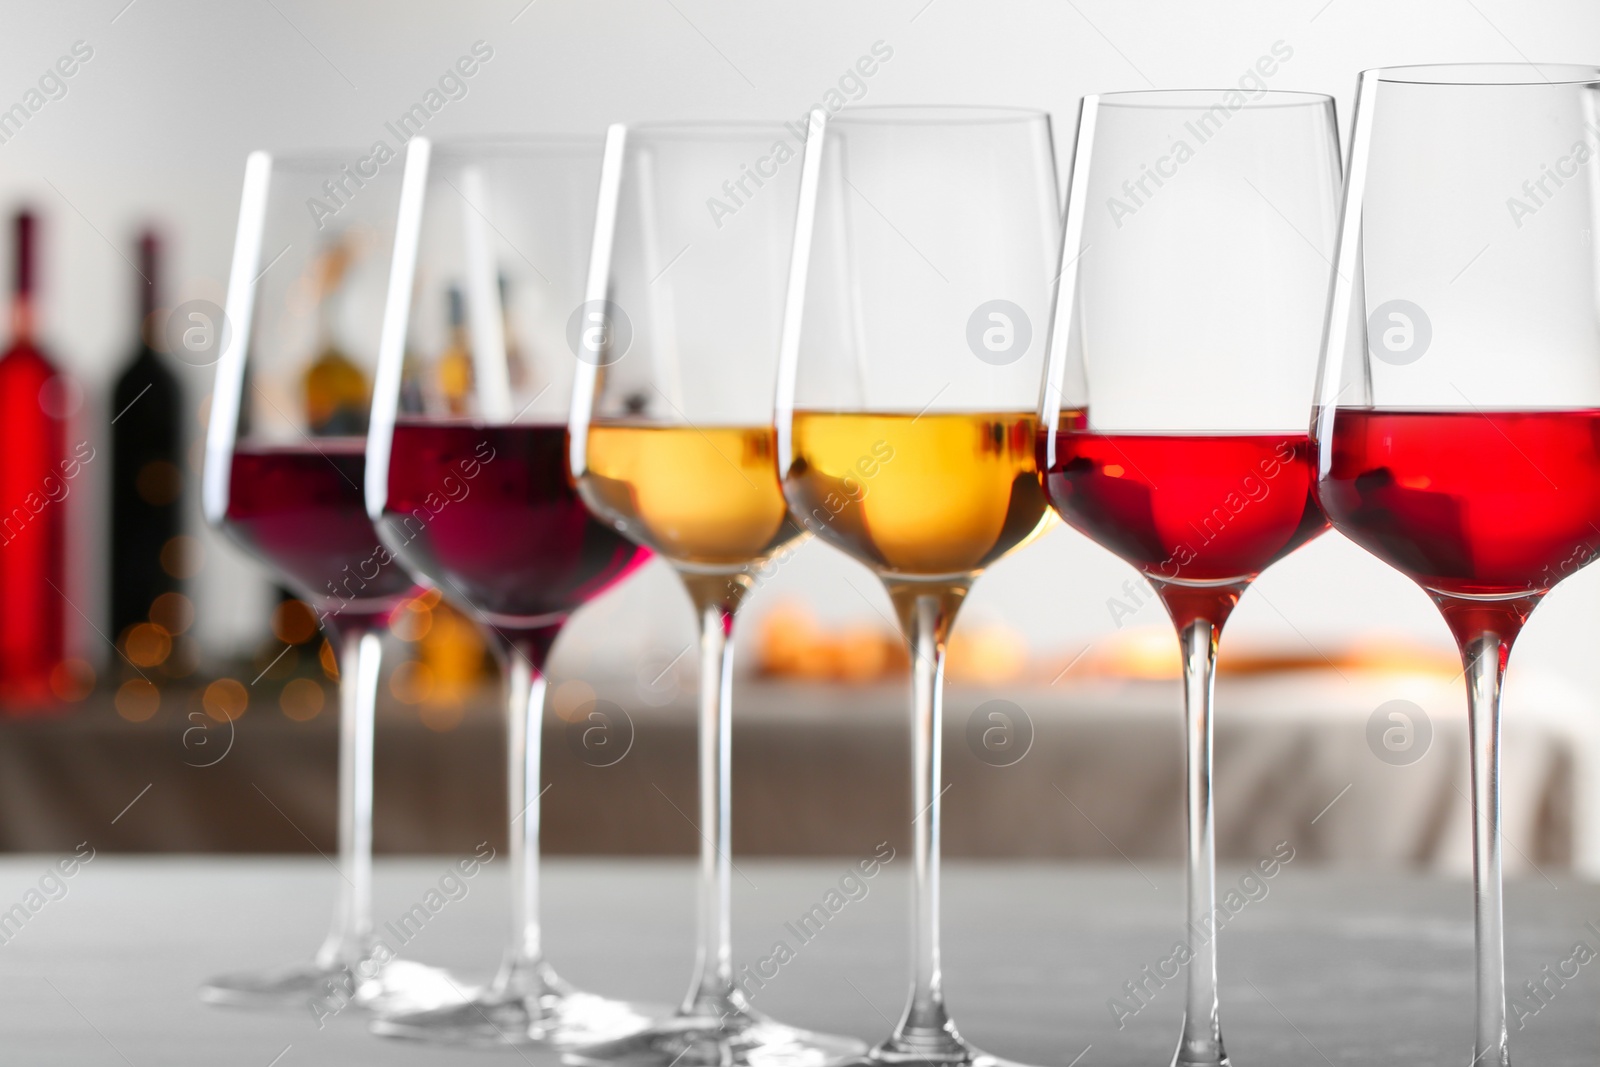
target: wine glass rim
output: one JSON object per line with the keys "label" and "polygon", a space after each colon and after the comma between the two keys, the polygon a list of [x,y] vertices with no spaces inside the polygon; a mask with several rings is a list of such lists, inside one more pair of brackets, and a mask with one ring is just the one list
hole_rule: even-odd
{"label": "wine glass rim", "polygon": [[[1233,87],[1133,90],[1094,94],[1084,99],[1093,101],[1099,106],[1131,108],[1175,109],[1217,104],[1217,98],[1228,93],[1246,94],[1246,90],[1234,85]],[[1323,107],[1333,103],[1334,98],[1327,94],[1296,90],[1260,90],[1253,96],[1246,95],[1244,107],[1258,109],[1296,107]]]}
{"label": "wine glass rim", "polygon": [[649,139],[740,139],[763,133],[781,132],[784,128],[784,121],[776,119],[760,119],[728,120],[707,119],[703,120],[666,120],[623,123],[629,137],[643,137]]}
{"label": "wine glass rim", "polygon": [[[522,152],[569,149],[574,150],[603,148],[604,138],[601,134],[492,134],[452,136],[442,139],[431,139],[435,154],[456,156],[473,152],[514,154]],[[332,167],[336,169],[355,160],[363,159],[372,153],[371,146],[361,147],[351,145],[343,148],[327,147],[281,151],[268,150],[274,169],[307,169]],[[402,153],[391,148],[391,153],[396,157]]]}
{"label": "wine glass rim", "polygon": [[961,125],[1017,123],[1048,121],[1050,113],[1044,109],[1003,105],[967,104],[887,104],[847,108],[830,117],[829,122],[855,125]]}
{"label": "wine glass rim", "polygon": [[436,157],[444,156],[455,157],[475,155],[540,155],[601,150],[604,144],[604,136],[599,134],[485,134],[478,135],[454,136],[433,141],[433,152]]}
{"label": "wine glass rim", "polygon": [[[1518,86],[1573,85],[1600,82],[1600,67],[1589,64],[1516,62],[1499,61],[1408,65],[1372,68],[1362,71],[1363,79],[1370,77],[1382,82],[1402,84],[1472,86]],[[1513,75],[1520,70],[1521,76]]]}
{"label": "wine glass rim", "polygon": [[[343,166],[365,158],[372,154],[370,146],[364,148],[351,145],[343,149],[331,148],[299,149],[281,152],[268,150],[273,170],[324,170],[330,168],[336,170]],[[394,156],[402,154],[391,149]]]}

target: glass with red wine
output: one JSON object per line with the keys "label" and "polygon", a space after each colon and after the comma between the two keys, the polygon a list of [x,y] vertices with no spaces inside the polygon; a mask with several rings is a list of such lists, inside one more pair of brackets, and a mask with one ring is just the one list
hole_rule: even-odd
{"label": "glass with red wine", "polygon": [[338,901],[332,927],[314,958],[301,964],[213,978],[201,990],[204,1001],[235,1006],[308,1007],[319,1015],[336,1013],[348,1003],[433,1005],[453,995],[439,973],[392,957],[374,934],[371,904],[373,732],[383,630],[390,614],[413,590],[413,581],[382,547],[364,506],[365,436],[400,185],[398,167],[356,175],[354,150],[347,155],[274,156],[259,151],[248,158],[225,313],[219,321],[194,322],[219,352],[205,445],[202,499],[205,517],[258,559],[314,610],[339,662]]}
{"label": "glass with red wine", "polygon": [[[419,1012],[385,1014],[372,1024],[376,1033],[452,1045],[570,1047],[617,1038],[638,1031],[667,1008],[642,1008],[575,990],[552,970],[542,955],[539,907],[540,772],[546,662],[562,628],[575,611],[634,572],[651,553],[590,515],[567,473],[567,420],[576,360],[567,338],[570,314],[581,302],[604,143],[597,138],[502,138],[434,144],[419,136],[409,142],[367,457],[366,506],[386,545],[406,570],[476,621],[502,666],[508,717],[508,860],[513,882],[511,939],[496,977],[464,1002]],[[584,710],[583,744],[602,767],[627,742],[602,705]]]}
{"label": "glass with red wine", "polygon": [[1340,159],[1332,98],[1305,93],[1194,90],[1116,93],[1085,97],[1080,119],[1038,438],[1038,462],[1046,495],[1065,521],[1137,568],[1153,587],[1178,632],[1185,682],[1188,952],[1186,1006],[1174,1067],[1220,1067],[1228,1062],[1219,1021],[1215,936],[1216,901],[1212,790],[1213,680],[1219,635],[1242,595],[1262,571],[1322,532],[1328,525],[1314,497],[1315,453],[1306,426],[1306,404],[1313,394],[1340,187]]}
{"label": "glass with red wine", "polygon": [[1336,529],[1416,582],[1435,603],[1460,647],[1467,685],[1472,787],[1476,957],[1474,1064],[1502,1067],[1509,1063],[1504,962],[1499,774],[1501,687],[1510,648],[1545,593],[1600,552],[1600,268],[1593,239],[1600,206],[1594,146],[1600,127],[1600,67],[1509,62],[1372,69],[1361,74],[1315,419],[1320,501]]}

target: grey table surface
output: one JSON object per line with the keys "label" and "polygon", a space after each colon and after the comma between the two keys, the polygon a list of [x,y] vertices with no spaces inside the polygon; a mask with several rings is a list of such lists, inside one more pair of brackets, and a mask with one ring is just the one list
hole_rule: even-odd
{"label": "grey table surface", "polygon": [[[346,1012],[319,1029],[310,1012],[256,1013],[201,1006],[196,984],[209,973],[289,960],[314,948],[326,923],[336,876],[320,858],[130,858],[102,854],[81,869],[0,946],[0,1063],[143,1067],[513,1063],[555,1064],[555,1058],[527,1051],[468,1052],[372,1038],[356,1012]],[[1240,1065],[1379,1063],[1467,1066],[1471,1027],[1471,892],[1465,883],[1416,877],[1337,874],[1293,861],[1251,894],[1222,932],[1222,1018],[1233,1062]],[[1182,878],[1170,867],[975,863],[947,866],[944,898],[946,990],[963,1033],[992,1052],[1029,1063],[1167,1067],[1181,1012],[1181,989],[1171,982],[1118,1024],[1109,1001],[1170,953],[1181,932]],[[878,1039],[901,1008],[907,962],[905,910],[909,856],[898,856],[804,945],[784,925],[824,900],[862,854],[833,860],[739,861],[734,879],[736,964],[753,964],[782,939],[796,952],[755,997],[757,1007],[790,1023]],[[682,994],[692,960],[693,870],[681,860],[551,861],[546,868],[548,956],[571,981],[596,991],[661,1003]],[[1580,942],[1600,952],[1600,886],[1535,877],[1508,890],[1509,972],[1514,993],[1548,966],[1577,975],[1557,986],[1512,1028],[1516,1061],[1544,1066],[1593,1064],[1600,1053],[1600,962],[1567,964]],[[456,968],[470,980],[493,968],[505,929],[505,870],[492,862],[405,947],[405,957]],[[375,911],[380,926],[422,900],[454,861],[443,857],[379,862]],[[0,858],[0,912],[25,899],[57,857],[27,854]],[[1239,886],[1242,869],[1220,872],[1221,890]]]}

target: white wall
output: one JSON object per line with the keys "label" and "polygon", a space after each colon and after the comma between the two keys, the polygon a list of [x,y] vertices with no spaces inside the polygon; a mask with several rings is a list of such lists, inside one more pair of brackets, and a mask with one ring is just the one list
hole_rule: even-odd
{"label": "white wall", "polygon": [[[84,379],[92,428],[105,421],[105,387],[129,343],[134,273],[122,257],[140,220],[154,216],[176,233],[168,302],[202,295],[219,301],[228,263],[243,159],[248,149],[367,145],[480,38],[495,50],[463,99],[449,104],[428,125],[429,134],[596,130],[614,119],[798,117],[879,39],[895,52],[868,84],[864,103],[1012,103],[1050,109],[1065,163],[1079,96],[1097,90],[1228,85],[1280,38],[1295,50],[1271,86],[1335,93],[1346,120],[1357,69],[1384,64],[1454,60],[1600,60],[1600,6],[1583,0],[1325,0],[1131,3],[1126,0],[734,3],[729,0],[454,0],[450,3],[148,0],[53,4],[0,2],[0,108],[10,106],[77,40],[93,47],[93,57],[0,153],[0,210],[26,197],[47,211],[46,330],[60,360]],[[1327,645],[1374,625],[1444,644],[1446,631],[1419,590],[1332,535],[1270,571],[1240,607],[1231,631]],[[1007,620],[1043,650],[1112,631],[1106,603],[1132,572],[1078,535],[1064,529],[995,568],[973,595],[968,616]],[[568,651],[626,664],[644,646],[678,650],[689,637],[690,614],[667,574],[653,572],[608,598],[576,626]],[[1543,665],[1589,677],[1600,577],[1593,567],[1557,590],[1526,632],[1517,662],[1523,671]],[[751,606],[752,615],[781,596],[806,596],[833,618],[871,619],[888,608],[866,571],[820,545],[808,545]],[[203,573],[201,633],[218,649],[255,633],[262,613],[256,571],[229,547],[213,544]],[[80,545],[72,596],[98,619],[103,547]],[[74,497],[82,529],[96,531],[108,462],[91,466]],[[203,373],[189,371],[194,402],[210,387]]]}

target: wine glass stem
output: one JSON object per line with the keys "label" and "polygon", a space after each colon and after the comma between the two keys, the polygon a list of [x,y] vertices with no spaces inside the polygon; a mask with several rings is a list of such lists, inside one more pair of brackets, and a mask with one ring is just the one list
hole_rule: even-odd
{"label": "wine glass stem", "polygon": [[349,625],[335,636],[339,649],[339,682],[340,724],[338,783],[339,795],[339,850],[340,894],[333,927],[318,954],[318,963],[330,967],[342,964],[352,967],[368,958],[373,947],[372,900],[372,801],[375,710],[382,651],[380,635],[369,627]]}
{"label": "wine glass stem", "polygon": [[1469,722],[1474,831],[1473,844],[1475,900],[1476,968],[1476,1030],[1473,1067],[1505,1067],[1509,1064],[1504,967],[1500,782],[1499,776],[1501,692],[1506,648],[1499,634],[1484,631],[1468,641],[1463,649],[1469,690]]}
{"label": "wine glass stem", "polygon": [[1220,1033],[1215,918],[1216,906],[1212,779],[1213,753],[1213,687],[1218,628],[1209,619],[1197,618],[1179,627],[1179,638],[1184,667],[1187,801],[1187,872],[1188,942],[1192,955],[1187,968],[1186,1006],[1181,1040],[1174,1059],[1174,1067],[1214,1067],[1228,1062]]}
{"label": "wine glass stem", "polygon": [[948,1014],[943,997],[940,940],[940,854],[942,754],[942,701],[946,639],[966,589],[914,590],[890,586],[891,597],[895,602],[911,653],[913,690],[911,711],[913,835],[913,881],[911,919],[913,962],[912,982],[907,1005],[887,1047],[891,1051],[942,1059],[965,1058],[965,1049]]}
{"label": "wine glass stem", "polygon": [[512,887],[512,942],[496,984],[506,986],[536,978],[542,958],[539,888],[542,716],[547,685],[543,673],[521,651],[511,651],[506,657],[505,675],[508,706],[508,857]]}
{"label": "wine glass stem", "polygon": [[682,1008],[683,1014],[721,1018],[744,1011],[746,1006],[734,987],[731,957],[730,893],[731,889],[730,815],[731,699],[734,618],[745,588],[735,580],[684,576],[696,609],[700,651],[699,787],[700,873],[697,957],[694,977]]}

